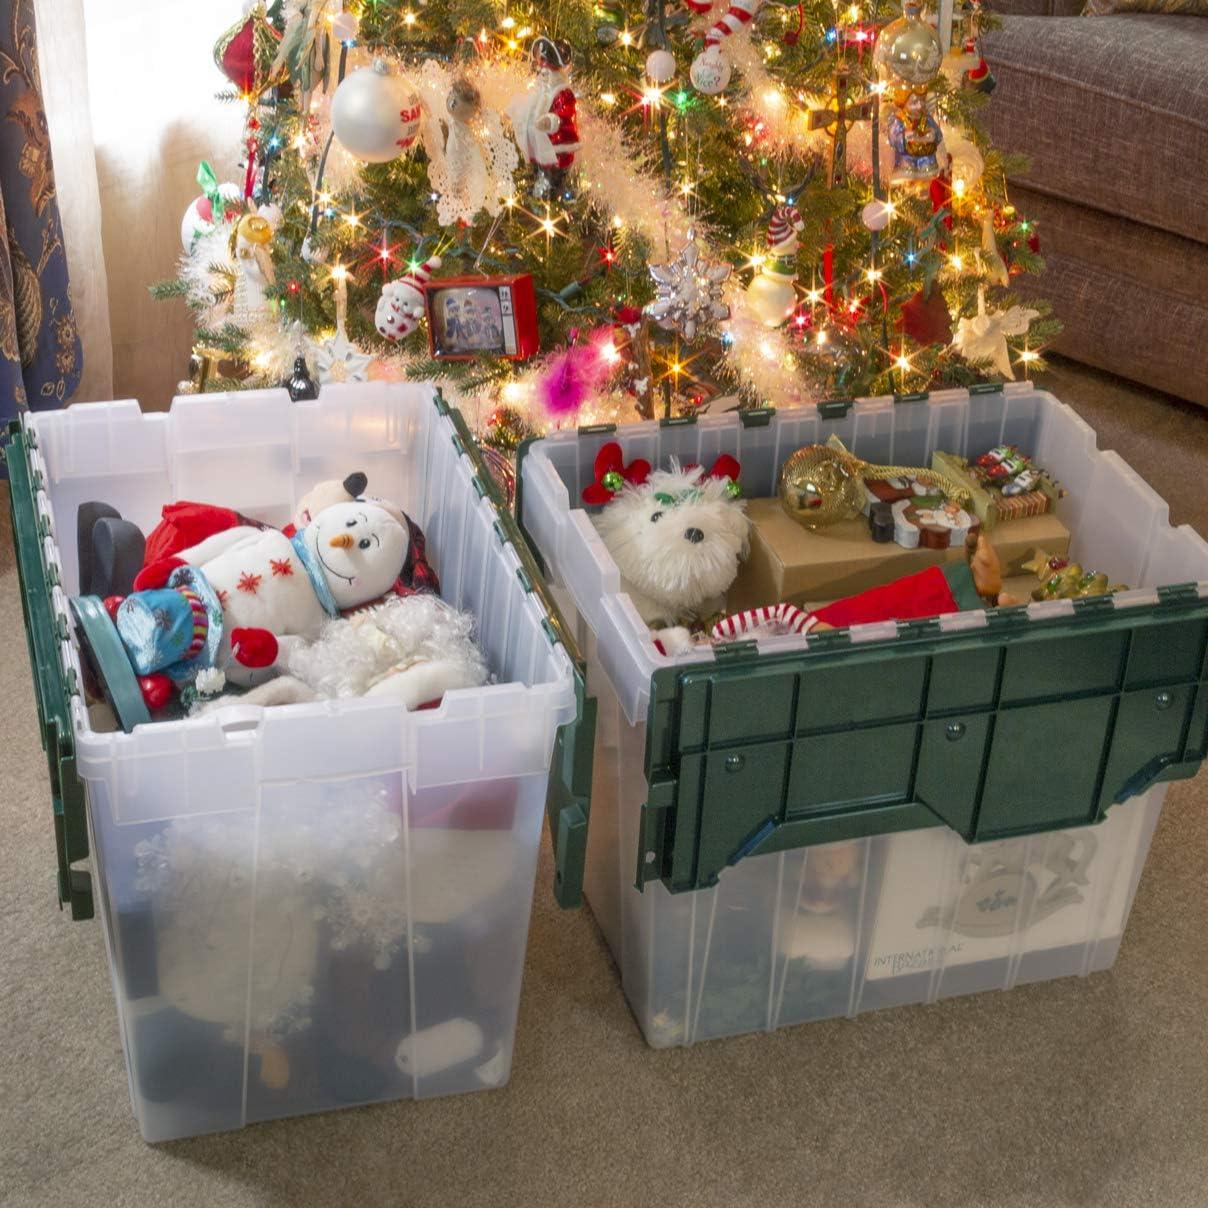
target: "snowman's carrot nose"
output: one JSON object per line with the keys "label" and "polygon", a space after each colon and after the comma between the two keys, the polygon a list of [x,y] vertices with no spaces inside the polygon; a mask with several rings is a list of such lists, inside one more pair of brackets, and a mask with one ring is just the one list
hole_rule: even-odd
{"label": "snowman's carrot nose", "polygon": [[330,539],[329,546],[346,550],[352,548],[354,543],[354,539],[352,535],[348,533],[344,533]]}

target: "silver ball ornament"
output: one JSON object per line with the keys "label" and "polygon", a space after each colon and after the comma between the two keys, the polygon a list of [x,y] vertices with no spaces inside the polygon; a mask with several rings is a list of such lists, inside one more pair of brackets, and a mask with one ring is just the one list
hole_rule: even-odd
{"label": "silver ball ornament", "polygon": [[882,231],[888,226],[892,216],[892,209],[887,201],[875,199],[866,204],[861,211],[861,219],[866,228],[871,231]]}
{"label": "silver ball ornament", "polygon": [[646,77],[654,84],[660,85],[669,83],[676,75],[677,65],[674,55],[664,49],[657,49],[652,51],[646,59],[645,68]]}
{"label": "silver ball ornament", "polygon": [[379,59],[373,65],[350,73],[335,91],[331,107],[332,129],[338,142],[354,157],[368,162],[383,163],[395,159],[415,143],[420,128],[421,108],[419,99],[410,84],[384,61]]}

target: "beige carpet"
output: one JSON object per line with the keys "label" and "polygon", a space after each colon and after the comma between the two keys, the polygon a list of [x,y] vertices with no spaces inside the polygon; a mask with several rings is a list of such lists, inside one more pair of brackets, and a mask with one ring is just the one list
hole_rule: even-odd
{"label": "beige carpet", "polygon": [[[99,924],[73,924],[54,909],[52,833],[44,766],[37,741],[11,552],[5,537],[0,547],[0,811],[0,1204],[233,1208],[246,1205],[645,1206],[845,1206],[1208,1205],[1208,931],[1204,868],[1208,858],[1208,776],[1171,788],[1117,966],[1110,973],[662,1052],[647,1049],[624,1003],[617,975],[589,913],[559,914],[550,903],[548,849],[540,871],[512,1082],[504,1091],[419,1103],[407,1102],[261,1125],[236,1133],[148,1148],[133,1124]],[[1171,502],[1172,519],[1208,533],[1208,414],[1063,366],[1048,383]]]}

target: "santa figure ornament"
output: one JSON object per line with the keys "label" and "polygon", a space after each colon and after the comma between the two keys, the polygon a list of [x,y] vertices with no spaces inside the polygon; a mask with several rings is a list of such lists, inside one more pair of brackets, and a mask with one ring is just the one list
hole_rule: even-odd
{"label": "santa figure ornament", "polygon": [[418,329],[426,310],[424,289],[433,272],[441,266],[441,258],[435,255],[402,277],[384,286],[376,308],[375,322],[378,332],[393,343],[404,339]]}
{"label": "santa figure ornament", "polygon": [[763,7],[765,0],[732,0],[727,10],[705,35],[705,48],[694,61],[690,70],[690,79],[697,90],[707,95],[715,95],[723,91],[730,81],[731,64],[722,51],[729,39],[749,26]]}
{"label": "santa figure ornament", "polygon": [[563,192],[568,174],[580,145],[576,116],[576,96],[570,85],[571,53],[569,44],[542,36],[535,39],[532,46],[533,63],[536,69],[535,85],[510,105],[508,111],[520,152],[535,169],[534,196],[540,199],[556,198]]}

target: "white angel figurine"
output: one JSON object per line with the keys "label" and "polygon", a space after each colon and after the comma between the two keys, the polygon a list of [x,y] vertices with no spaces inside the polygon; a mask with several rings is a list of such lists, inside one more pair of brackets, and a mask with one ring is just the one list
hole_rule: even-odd
{"label": "white angel figurine", "polygon": [[438,220],[442,226],[472,222],[482,209],[493,216],[500,212],[504,200],[512,194],[512,177],[518,162],[516,151],[504,134],[498,114],[484,109],[479,91],[473,83],[464,77],[456,77],[447,94],[444,117],[430,119],[425,138],[425,147],[429,156],[429,178],[437,197]]}

